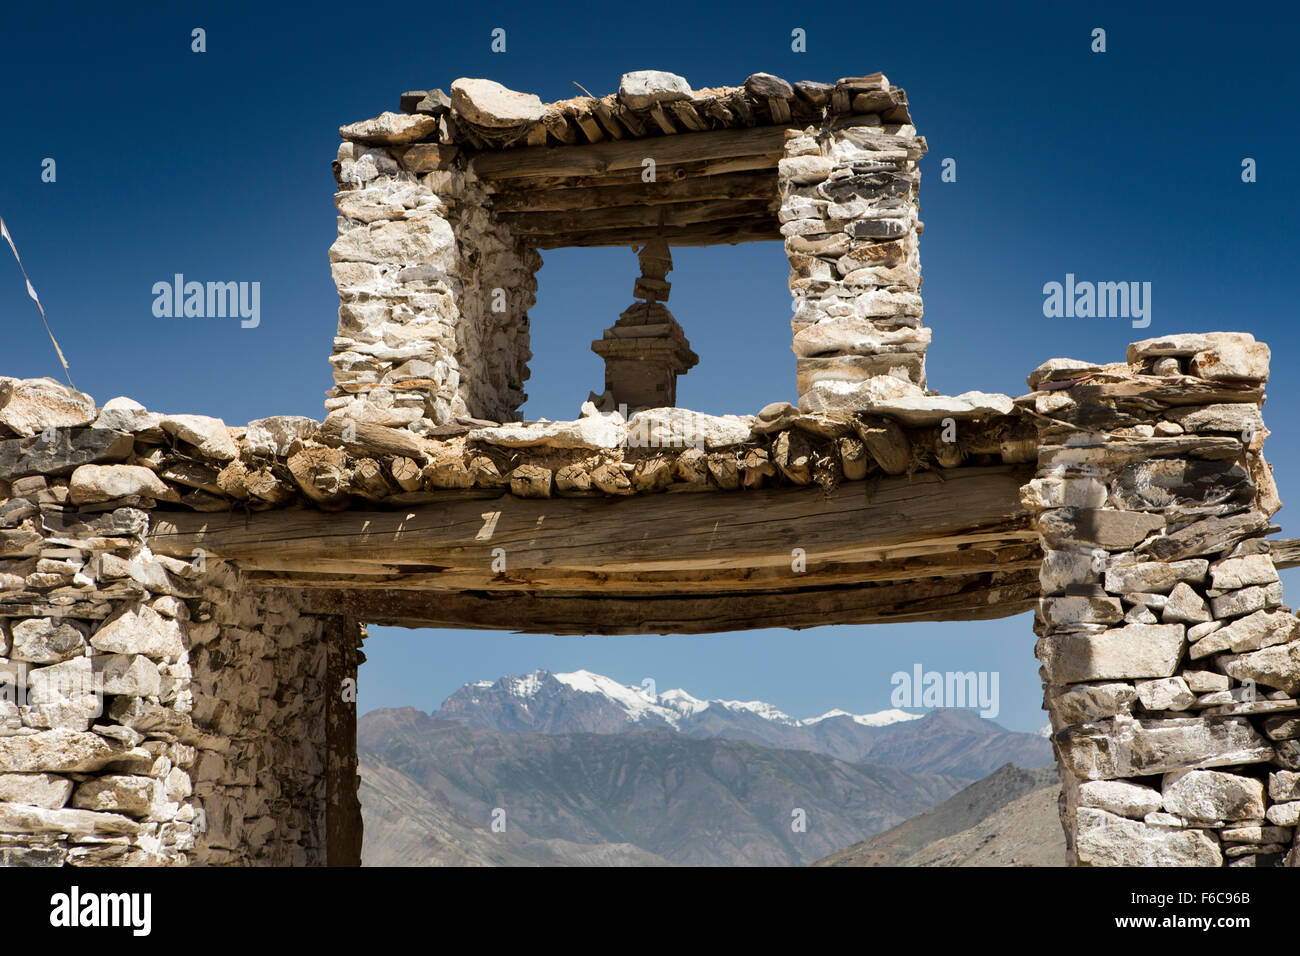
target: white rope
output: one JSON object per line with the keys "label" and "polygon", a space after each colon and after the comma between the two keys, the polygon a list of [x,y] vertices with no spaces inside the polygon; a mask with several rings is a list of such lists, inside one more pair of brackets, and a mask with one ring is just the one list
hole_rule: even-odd
{"label": "white rope", "polygon": [[0,235],[8,242],[25,281],[28,294],[36,304],[46,331],[50,338],[70,386],[75,388],[70,377],[69,366],[48,324],[43,307],[35,290],[24,268],[16,246],[1,216],[0,218]]}

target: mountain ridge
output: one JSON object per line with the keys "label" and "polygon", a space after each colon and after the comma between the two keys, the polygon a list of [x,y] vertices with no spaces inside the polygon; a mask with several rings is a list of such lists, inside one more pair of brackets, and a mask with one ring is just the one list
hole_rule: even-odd
{"label": "mountain ridge", "polygon": [[942,773],[974,780],[984,777],[1007,762],[1029,767],[1045,765],[1053,761],[1050,743],[1042,736],[1011,731],[966,709],[936,709],[921,715],[894,709],[868,714],[853,714],[837,708],[815,717],[795,719],[764,701],[701,700],[678,688],[656,695],[585,670],[561,675],[538,669],[530,673],[468,683],[447,698],[433,716],[469,727],[507,733],[576,733],[621,734],[633,729],[661,728],[692,737],[741,740],[770,748],[816,752],[855,764],[874,764],[921,772]]}
{"label": "mountain ridge", "polygon": [[366,863],[410,861],[405,848],[413,838],[456,841],[446,818],[473,831],[473,844],[463,855],[491,858],[491,847],[504,843],[489,826],[499,810],[508,835],[531,841],[564,841],[560,850],[570,854],[618,844],[627,861],[638,860],[636,850],[679,865],[803,865],[905,820],[962,788],[963,779],[947,775],[909,772],[891,767],[852,764],[806,750],[782,750],[724,738],[693,737],[662,728],[638,728],[622,734],[506,733],[467,727],[409,708],[371,711],[358,722],[358,750],[363,766]]}

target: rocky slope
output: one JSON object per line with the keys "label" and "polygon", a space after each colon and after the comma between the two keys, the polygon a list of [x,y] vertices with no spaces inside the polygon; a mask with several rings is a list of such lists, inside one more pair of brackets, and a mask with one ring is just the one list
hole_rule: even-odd
{"label": "rocky slope", "polygon": [[816,862],[817,866],[1065,866],[1064,839],[1057,811],[1059,780],[1054,766],[1027,771],[1008,764],[946,800],[895,827]]}
{"label": "rocky slope", "polygon": [[1065,841],[1058,810],[1059,787],[1044,787],[1018,798],[974,826],[928,845],[898,864],[908,867],[997,867],[1016,866],[1037,867],[1067,865]]}
{"label": "rocky slope", "polygon": [[629,844],[581,844],[563,840],[541,840],[530,837],[517,828],[499,834],[468,819],[411,778],[379,758],[367,753],[361,755],[361,781],[360,794],[364,819],[363,865],[423,866],[666,866],[668,861]]}

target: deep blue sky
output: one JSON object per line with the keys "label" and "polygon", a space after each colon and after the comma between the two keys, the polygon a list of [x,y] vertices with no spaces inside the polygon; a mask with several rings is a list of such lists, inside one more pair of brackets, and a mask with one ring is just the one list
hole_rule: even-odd
{"label": "deep blue sky", "polygon": [[[1291,366],[1297,354],[1295,291],[1297,108],[1294,6],[1259,4],[1226,11],[1220,5],[902,4],[796,10],[794,4],[384,5],[303,4],[6,5],[0,16],[0,108],[4,116],[0,205],[80,386],[101,402],[123,393],[159,410],[212,413],[236,424],[272,413],[320,416],[337,305],[325,253],[335,234],[331,168],[339,125],[395,109],[400,92],[482,75],[551,100],[575,94],[574,80],[598,95],[613,91],[624,71],[657,67],[681,73],[696,87],[739,83],[753,71],[824,81],[879,69],[908,91],[917,127],[929,142],[921,189],[926,316],[935,336],[928,363],[930,386],[950,394],[972,389],[1021,393],[1027,371],[1053,355],[1116,361],[1130,340],[1174,331],[1247,330],[1272,344],[1275,374],[1265,412],[1284,501],[1300,491]],[[799,717],[837,706],[860,711],[888,706],[889,674],[918,660],[928,668],[1002,670],[1003,724],[1029,730],[1043,724],[1028,618],[984,624],[842,628],[684,639],[551,639],[375,630],[362,680],[362,708],[408,703],[429,710],[464,681],[539,667],[595,669],[634,683],[645,677],[701,695],[768,699]],[[747,412],[795,394],[785,265],[779,243],[677,251],[672,306],[702,361],[679,385],[679,404],[711,412]],[[629,302],[636,260],[624,249],[546,252],[533,324],[529,416],[570,417],[603,374],[588,346]],[[262,325],[246,331],[235,320],[155,319],[150,287],[179,271],[194,279],[262,282]],[[1119,319],[1044,319],[1041,287],[1070,271],[1083,280],[1153,282],[1153,324],[1140,332]],[[58,375],[52,351],[6,249],[0,256],[1,375]],[[489,52],[492,28],[507,29],[507,53]],[[207,29],[207,53],[190,53],[192,28]],[[1107,30],[1107,53],[1089,52],[1093,27]],[[940,182],[942,158],[957,160],[957,182]],[[1257,160],[1258,182],[1241,182],[1242,158]],[[807,30],[807,53],[791,52],[790,31]],[[57,182],[40,181],[45,157],[57,160]],[[1287,510],[1279,515],[1286,534],[1300,535]]]}

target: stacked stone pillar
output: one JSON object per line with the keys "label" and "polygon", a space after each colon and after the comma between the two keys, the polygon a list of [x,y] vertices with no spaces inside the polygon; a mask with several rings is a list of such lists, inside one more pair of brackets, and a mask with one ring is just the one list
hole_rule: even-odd
{"label": "stacked stone pillar", "polygon": [[389,113],[340,129],[344,139],[335,162],[339,237],[330,249],[331,270],[340,298],[338,330],[331,357],[335,384],[325,409],[356,422],[406,428],[422,435],[465,415],[496,421],[515,421],[526,396],[523,390],[530,358],[528,312],[534,302],[541,254],[515,239],[493,216],[487,195],[454,146],[437,144],[439,119],[445,120],[445,106],[410,116]]}
{"label": "stacked stone pillar", "polygon": [[781,206],[778,214],[791,267],[790,286],[794,301],[792,327],[800,406],[809,411],[830,406],[864,408],[877,401],[924,394],[924,359],[931,332],[923,327],[918,237],[923,227],[918,218],[919,161],[926,144],[911,125],[882,126],[878,116],[870,115],[789,131],[779,169]]}
{"label": "stacked stone pillar", "polygon": [[1066,359],[1051,360],[1030,377],[1040,442],[1037,477],[1022,491],[1044,547],[1036,645],[1063,783],[1062,812],[1071,861],[1076,865],[1268,866],[1300,864],[1295,838],[1300,809],[1300,624],[1284,601],[1266,536],[1280,503],[1261,449],[1266,432],[1260,414],[1269,362],[1268,347],[1239,332],[1165,336],[1130,345],[1126,363],[1099,367]]}

